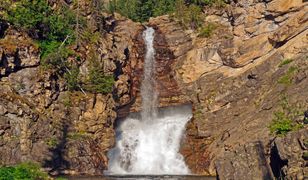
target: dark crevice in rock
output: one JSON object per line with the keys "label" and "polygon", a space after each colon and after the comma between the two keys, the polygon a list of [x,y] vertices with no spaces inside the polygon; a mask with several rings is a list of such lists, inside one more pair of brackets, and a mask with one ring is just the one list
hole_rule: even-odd
{"label": "dark crevice in rock", "polygon": [[282,172],[282,167],[286,166],[287,164],[288,166],[288,161],[286,160],[282,160],[279,155],[278,150],[275,144],[271,149],[270,156],[270,165],[274,176],[278,179],[282,179],[284,178],[284,174]]}
{"label": "dark crevice in rock", "polygon": [[7,23],[1,20],[0,21],[0,38],[4,38],[5,34],[5,33],[8,28],[9,27]]}
{"label": "dark crevice in rock", "polygon": [[287,40],[279,42],[271,40],[270,38],[269,41],[273,46],[273,47],[277,49],[281,47],[287,43],[289,41]]}
{"label": "dark crevice in rock", "polygon": [[[7,67],[8,66],[8,62],[7,57],[6,58],[4,51],[2,54],[2,58],[0,60],[0,67]],[[1,78],[1,74],[0,76]]]}
{"label": "dark crevice in rock", "polygon": [[272,174],[270,172],[270,168],[267,161],[265,154],[265,149],[263,143],[260,141],[256,143],[255,148],[256,148],[259,160],[258,163],[259,161],[259,167],[265,168],[264,169],[263,179],[272,179]]}
{"label": "dark crevice in rock", "polygon": [[[10,74],[15,73],[21,70],[29,68],[36,68],[40,66],[38,65],[33,65],[31,66],[24,66],[22,67],[18,66],[12,70],[6,71],[4,75],[1,75],[0,73],[0,81],[1,79],[1,78],[5,77],[9,77]],[[0,61],[0,63],[0,68],[2,65]]]}
{"label": "dark crevice in rock", "polygon": [[43,167],[50,168],[52,173],[59,174],[61,169],[65,169],[69,168],[70,165],[69,162],[64,159],[64,155],[66,143],[67,143],[68,127],[70,127],[66,124],[63,124],[62,131],[62,136],[59,141],[59,142],[56,147],[55,147],[49,150],[52,154],[51,158],[50,160],[46,160],[43,166]]}
{"label": "dark crevice in rock", "polygon": [[128,48],[125,48],[124,50],[124,54],[126,58],[124,59],[128,60],[130,56],[130,52]]}
{"label": "dark crevice in rock", "polygon": [[267,14],[269,15],[265,15],[264,18],[265,20],[274,21],[275,20],[275,16],[271,15],[273,14]]}
{"label": "dark crevice in rock", "polygon": [[255,79],[253,80],[257,79],[257,75],[255,74],[250,74],[246,77],[250,80]]}
{"label": "dark crevice in rock", "polygon": [[103,23],[103,29],[108,33],[113,32],[117,24],[116,25],[116,21],[113,16],[108,16],[110,17],[105,17]]}

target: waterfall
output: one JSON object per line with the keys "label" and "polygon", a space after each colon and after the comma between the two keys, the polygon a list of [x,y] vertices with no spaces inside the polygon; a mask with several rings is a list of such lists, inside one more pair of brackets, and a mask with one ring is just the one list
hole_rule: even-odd
{"label": "waterfall", "polygon": [[156,118],[157,114],[157,97],[158,95],[155,90],[155,50],[153,46],[154,36],[155,32],[153,28],[147,28],[144,32],[143,34],[143,38],[146,44],[146,54],[144,64],[144,75],[141,88],[142,106],[141,118],[145,121],[150,121]]}
{"label": "waterfall", "polygon": [[146,54],[144,64],[144,75],[141,86],[142,108],[141,115],[132,114],[121,122],[116,131],[117,136],[116,138],[117,142],[115,147],[107,154],[110,160],[108,170],[104,173],[120,175],[131,174],[137,175],[144,174],[158,175],[165,174],[172,175],[189,174],[189,170],[186,165],[181,154],[179,152],[181,138],[185,128],[185,124],[188,122],[192,115],[191,106],[171,107],[160,110],[157,109],[157,99],[158,95],[155,89],[155,51],[153,44],[154,36],[155,32],[153,28],[148,28],[144,31],[143,36],[146,46]]}

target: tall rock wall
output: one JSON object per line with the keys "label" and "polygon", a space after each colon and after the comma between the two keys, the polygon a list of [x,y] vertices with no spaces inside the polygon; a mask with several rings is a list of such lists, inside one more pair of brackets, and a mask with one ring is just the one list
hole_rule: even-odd
{"label": "tall rock wall", "polygon": [[[113,16],[106,14],[102,16],[91,10],[92,6],[91,2],[80,1],[80,15],[86,18],[89,30],[95,38],[90,41],[86,40],[81,41],[78,47],[67,47],[80,57],[78,63],[81,78],[86,77],[89,72],[90,60],[95,59],[103,69],[104,73],[113,75],[116,81],[112,93],[96,94],[90,92],[74,91],[69,91],[66,81],[61,74],[48,67],[44,66],[40,57],[40,50],[36,42],[25,33],[1,20],[0,27],[0,98],[0,166],[17,164],[26,161],[32,161],[40,163],[50,174],[91,175],[102,175],[108,164],[107,152],[115,145],[115,138],[114,123],[117,116],[117,108],[130,102],[132,83],[130,76],[133,69],[137,69],[138,64],[133,65],[138,54],[135,50],[135,39],[143,28],[141,24],[130,21],[116,14]],[[60,2],[51,2],[53,9],[58,7]],[[75,62],[74,57],[68,57],[67,62]],[[73,8],[73,4],[69,2],[66,6]]]}
{"label": "tall rock wall", "polygon": [[[299,1],[274,1],[232,1],[223,8],[204,8],[204,24],[215,24],[215,29],[208,38],[199,37],[197,31],[185,30],[171,18],[166,16],[151,19],[149,24],[156,28],[158,53],[168,56],[156,59],[159,65],[163,59],[165,69],[170,68],[169,73],[163,75],[169,79],[157,78],[162,80],[161,84],[168,84],[176,93],[174,98],[172,93],[164,97],[164,90],[159,89],[162,95],[160,102],[168,97],[174,99],[178,103],[192,102],[194,109],[194,118],[187,124],[186,135],[183,139],[181,151],[193,173],[208,175],[216,175],[217,168],[227,166],[232,157],[238,160],[231,163],[238,174],[235,178],[239,178],[242,172],[256,172],[244,177],[250,179],[257,176],[257,174],[272,177],[270,162],[270,149],[272,139],[274,135],[270,133],[268,128],[274,117],[274,113],[280,110],[282,99],[286,98],[290,106],[302,112],[299,122],[303,123],[302,119],[303,113],[307,108],[308,83],[307,78],[308,73],[307,58],[308,53],[307,32],[307,2]],[[243,163],[260,156],[264,159],[254,161],[258,163],[265,163],[263,167],[256,166],[252,164],[247,167],[243,166],[235,166],[236,163]],[[299,168],[296,172],[307,177],[307,172]],[[242,161],[238,157],[241,153],[247,157]],[[218,171],[224,180],[226,171]],[[296,173],[288,173],[287,177],[294,177]],[[157,75],[161,71],[160,66],[157,67]],[[169,85],[174,79],[176,86]],[[254,155],[255,151],[259,152],[261,146],[263,151]],[[162,52],[159,47],[165,47]],[[249,150],[252,154],[247,155]]]}

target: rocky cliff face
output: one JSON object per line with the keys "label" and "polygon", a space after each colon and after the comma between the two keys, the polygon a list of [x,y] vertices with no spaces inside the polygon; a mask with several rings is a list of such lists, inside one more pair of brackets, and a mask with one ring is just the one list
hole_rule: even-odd
{"label": "rocky cliff face", "polygon": [[[249,174],[249,177],[272,177],[269,165],[271,135],[268,127],[272,120],[276,111],[280,108],[281,100],[286,96],[291,107],[298,107],[302,112],[307,109],[307,63],[307,2],[297,1],[291,2],[275,0],[267,2],[241,1],[232,2],[223,9],[205,9],[206,18],[204,23],[213,23],[217,27],[209,38],[199,38],[195,32],[186,31],[167,16],[151,19],[149,24],[156,28],[158,33],[156,41],[159,47],[165,47],[164,52],[158,51],[158,57],[168,54],[164,61],[172,64],[163,67],[171,69],[170,74],[164,76],[170,78],[162,80],[166,83],[175,81],[176,86],[168,85],[176,92],[181,92],[178,96],[173,98],[177,103],[190,102],[194,105],[194,117],[187,126],[186,132],[181,151],[193,173],[215,175],[217,168],[224,166],[228,167],[228,160],[234,165],[235,172],[239,170],[255,172],[260,174]],[[243,152],[248,158],[256,159],[259,155],[263,159],[254,161],[265,165],[257,171],[252,163],[246,170],[241,165],[237,166],[230,159],[239,157],[238,151]],[[226,171],[218,171],[222,179],[230,177],[224,175]],[[307,172],[298,169],[299,176],[307,176]],[[261,148],[263,152],[258,155],[252,155]],[[297,175],[286,173],[289,178]],[[160,102],[162,103],[166,97],[162,97]],[[295,73],[291,73],[292,69],[296,69]],[[284,63],[291,59],[291,63]],[[239,173],[235,178],[241,177]],[[215,164],[220,157],[219,163]],[[165,95],[162,89],[161,94]],[[257,141],[260,145],[255,145]]]}
{"label": "rocky cliff face", "polygon": [[[94,35],[97,31],[101,33],[94,44],[87,41],[80,42],[79,47],[72,47],[71,50],[80,55],[80,76],[85,76],[88,72],[90,59],[94,58],[102,65],[104,73],[114,75],[116,80],[114,93],[105,94],[97,94],[68,91],[67,85],[64,79],[54,71],[43,66],[40,57],[40,50],[35,41],[19,29],[15,29],[4,21],[0,22],[0,85],[1,89],[0,96],[0,165],[13,165],[25,161],[33,161],[38,162],[48,171],[52,174],[60,173],[78,175],[82,174],[93,175],[102,175],[108,164],[107,152],[115,144],[114,122],[117,116],[116,107],[127,104],[131,100],[130,91],[131,84],[129,76],[136,65],[132,65],[138,55],[134,52],[135,38],[144,27],[140,25],[117,15],[113,16],[106,15],[104,19],[100,19],[95,12],[89,12],[91,3],[85,2],[80,4],[80,11],[82,16],[86,16]],[[53,9],[60,4],[54,3]],[[70,56],[67,61],[72,61]]]}

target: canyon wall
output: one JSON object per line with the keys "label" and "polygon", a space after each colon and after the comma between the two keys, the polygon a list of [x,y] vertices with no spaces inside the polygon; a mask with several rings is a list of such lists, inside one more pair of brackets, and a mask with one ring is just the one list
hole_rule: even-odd
{"label": "canyon wall", "polygon": [[[160,59],[164,59],[165,72],[164,78],[157,77],[165,84],[179,94],[176,98],[171,94],[161,98],[161,106],[165,105],[164,99],[168,98],[175,100],[169,104],[191,102],[194,108],[194,116],[187,126],[186,135],[183,140],[181,151],[193,173],[209,175],[220,175],[221,179],[235,178],[272,177],[272,170],[270,164],[271,151],[274,146],[272,142],[275,137],[269,130],[269,126],[273,119],[275,113],[281,109],[281,104],[286,100],[289,106],[302,112],[296,120],[303,123],[303,112],[307,110],[308,74],[307,57],[308,53],[307,32],[307,2],[299,1],[286,1],[274,0],[269,2],[245,1],[232,2],[224,8],[210,9],[204,9],[206,16],[203,24],[215,24],[215,29],[209,37],[201,38],[196,33],[189,30],[185,30],[170,17],[166,16],[150,19],[149,24],[157,29],[157,48],[164,47],[164,51],[158,51],[158,64],[160,64]],[[307,162],[302,159],[298,164],[284,165],[286,177],[307,177]],[[297,140],[302,143],[307,139],[307,134],[298,136]],[[305,152],[306,147],[301,147],[297,153],[301,155]],[[284,148],[292,145],[287,143]],[[177,84],[171,86],[170,82]],[[158,74],[162,70],[158,68]],[[303,127],[307,132],[307,126]],[[162,89],[160,92],[165,95]]]}
{"label": "canyon wall", "polygon": [[[81,175],[102,175],[108,164],[107,152],[114,146],[115,142],[114,122],[117,117],[117,108],[131,102],[130,77],[133,68],[136,72],[138,68],[138,53],[135,47],[136,39],[144,28],[140,23],[135,23],[116,14],[112,15],[105,14],[103,20],[95,11],[91,11],[91,2],[81,1],[80,6],[80,16],[85,17],[90,26],[91,41],[84,40],[77,46],[70,46],[70,50],[79,56],[77,63],[80,70],[80,79],[86,77],[89,72],[91,58],[97,60],[105,74],[112,74],[116,80],[113,92],[102,94],[78,91],[69,91],[67,84],[62,74],[43,64],[40,55],[40,49],[37,42],[20,29],[16,29],[4,20],[0,20],[0,90],[0,165],[12,165],[27,161],[39,162],[48,172],[54,175],[60,174]],[[54,9],[58,7],[60,2],[51,2]],[[77,62],[73,57],[68,57],[67,62]],[[70,1],[65,6],[73,6]]]}

